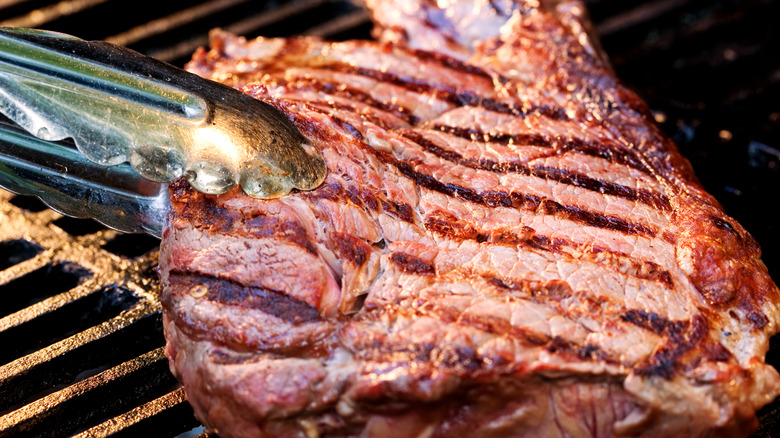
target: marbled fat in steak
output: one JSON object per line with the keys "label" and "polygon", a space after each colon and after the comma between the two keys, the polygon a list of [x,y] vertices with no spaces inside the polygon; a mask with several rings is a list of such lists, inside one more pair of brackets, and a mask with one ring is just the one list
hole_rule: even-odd
{"label": "marbled fat in steak", "polygon": [[778,373],[763,362],[769,338],[778,328],[778,291],[761,261],[758,245],[701,187],[674,144],[659,131],[641,100],[618,82],[588,33],[582,5],[576,1],[476,1],[422,2],[371,0],[378,40],[331,43],[312,38],[244,40],[215,30],[210,51],[199,50],[187,68],[201,75],[237,87],[283,111],[325,157],[330,174],[320,188],[271,200],[255,200],[236,190],[221,196],[201,195],[182,180],[172,185],[173,213],[162,243],[161,264],[167,353],[199,420],[223,437],[471,437],[746,436],[756,425],[755,411],[780,393]]}

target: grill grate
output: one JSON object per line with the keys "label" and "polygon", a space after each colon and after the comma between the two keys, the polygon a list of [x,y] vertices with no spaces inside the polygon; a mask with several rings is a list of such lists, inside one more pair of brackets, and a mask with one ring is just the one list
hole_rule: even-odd
{"label": "grill grate", "polygon": [[[36,200],[0,191],[0,349],[0,436],[152,437],[207,436],[194,418],[180,386],[170,374],[163,352],[164,346],[156,271],[157,240],[140,236],[123,236],[92,221],[61,217]],[[780,3],[772,0],[637,0],[585,0],[619,77],[640,93],[656,111],[657,119],[692,162],[706,188],[754,235],[765,250],[764,259],[775,279],[780,279],[780,237],[772,218],[761,210],[780,180],[780,113],[775,104],[780,98],[780,65],[778,35],[771,20],[780,15]],[[365,10],[348,0],[303,0],[256,2],[245,0],[184,0],[123,2],[115,0],[0,0],[0,26],[34,26],[117,43],[181,66],[197,47],[206,45],[208,31],[216,26],[249,37],[311,34],[332,39],[369,38],[370,24]],[[761,411],[762,428],[755,437],[780,437],[775,425],[780,421],[780,402]],[[780,347],[774,340],[767,361],[780,366]]]}

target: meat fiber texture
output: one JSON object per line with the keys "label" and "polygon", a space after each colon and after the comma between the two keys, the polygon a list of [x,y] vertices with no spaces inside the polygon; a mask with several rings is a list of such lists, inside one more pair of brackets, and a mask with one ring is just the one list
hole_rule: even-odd
{"label": "meat fiber texture", "polygon": [[251,199],[238,189],[217,197],[196,192],[183,179],[170,186],[174,210],[162,241],[161,268],[167,353],[199,420],[222,437],[657,437],[746,436],[757,424],[755,411],[780,393],[779,374],[764,362],[769,337],[778,330],[778,290],[768,275],[755,240],[699,185],[687,161],[652,121],[645,105],[616,79],[587,30],[584,7],[578,2],[425,1],[421,2],[371,0],[378,41],[326,42],[312,37],[246,40],[217,30],[211,34],[211,50],[199,50],[187,68],[205,77],[234,86],[284,112],[324,156],[330,173],[319,188],[270,200]]}

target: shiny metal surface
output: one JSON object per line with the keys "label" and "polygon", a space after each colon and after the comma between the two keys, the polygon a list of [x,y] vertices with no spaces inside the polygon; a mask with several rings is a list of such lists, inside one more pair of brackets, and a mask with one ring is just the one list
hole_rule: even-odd
{"label": "shiny metal surface", "polygon": [[162,234],[163,224],[170,205],[167,184],[153,182],[143,178],[129,165],[102,166],[87,159],[75,149],[64,144],[43,141],[12,125],[0,121],[0,186],[20,195],[37,196],[53,209],[68,216],[80,218],[94,218],[103,224],[116,230],[132,233],[147,233],[159,238]]}
{"label": "shiny metal surface", "polygon": [[286,117],[272,107],[231,88],[210,81],[122,47],[100,41],[86,41],[63,34],[22,28],[2,28],[0,32],[0,112],[37,137],[47,141],[72,138],[80,151],[95,163],[108,166],[128,162],[144,177],[154,181],[167,182],[184,175],[196,189],[209,194],[223,193],[240,184],[249,196],[261,198],[279,197],[294,189],[309,190],[319,185],[327,172],[324,162],[316,150],[306,145],[306,140]]}

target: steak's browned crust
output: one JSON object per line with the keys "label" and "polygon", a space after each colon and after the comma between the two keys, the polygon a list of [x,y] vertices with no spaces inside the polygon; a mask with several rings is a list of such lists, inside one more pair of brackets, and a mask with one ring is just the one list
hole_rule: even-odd
{"label": "steak's browned crust", "polygon": [[699,186],[688,164],[652,122],[642,102],[616,80],[584,30],[582,6],[576,2],[483,2],[450,2],[447,14],[430,1],[408,8],[406,2],[371,1],[382,42],[327,43],[313,38],[243,40],[218,31],[212,33],[212,50],[195,53],[190,70],[237,87],[282,109],[324,155],[330,172],[321,188],[268,201],[250,199],[237,190],[221,196],[200,195],[182,181],[172,184],[173,216],[162,242],[161,263],[168,354],[199,419],[224,436],[487,436],[743,436],[755,426],[755,410],[780,393],[778,373],[763,363],[769,336],[778,330],[778,289],[768,276],[755,241]]}

